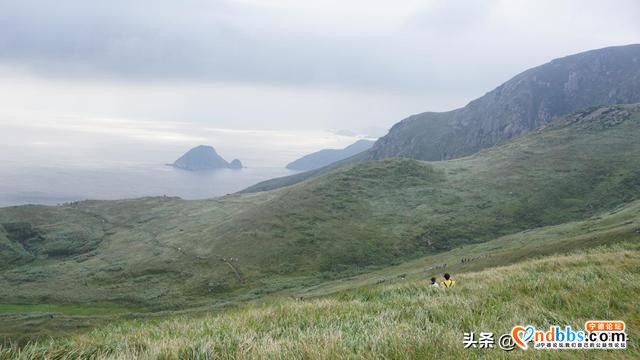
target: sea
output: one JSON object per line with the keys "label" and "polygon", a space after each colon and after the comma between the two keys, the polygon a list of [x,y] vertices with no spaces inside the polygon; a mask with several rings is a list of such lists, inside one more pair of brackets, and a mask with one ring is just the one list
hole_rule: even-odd
{"label": "sea", "polygon": [[149,196],[176,196],[185,199],[203,199],[221,196],[239,191],[259,182],[273,178],[290,175],[296,173],[283,167],[247,167],[239,170],[221,169],[204,172],[190,172],[162,164],[143,163],[119,167],[107,168],[59,167],[36,166],[22,167],[4,167],[0,173],[0,207],[30,204],[54,205],[88,199],[103,200],[133,198]]}
{"label": "sea", "polygon": [[[55,128],[48,123],[38,127],[32,124],[0,123],[0,207],[30,204],[56,205],[81,200],[106,200],[136,198],[150,196],[175,196],[185,199],[207,199],[237,192],[265,180],[297,173],[286,168],[286,164],[306,154],[326,148],[343,148],[359,139],[322,130],[317,131],[238,130],[207,128],[195,128],[189,131],[168,131],[155,125],[143,128],[130,126],[124,130],[110,122],[105,125],[99,123],[88,129],[86,123],[62,128],[57,122]],[[236,170],[226,169],[204,172],[191,172],[167,166],[191,148],[200,144],[211,145],[228,161],[239,158],[246,168]]]}

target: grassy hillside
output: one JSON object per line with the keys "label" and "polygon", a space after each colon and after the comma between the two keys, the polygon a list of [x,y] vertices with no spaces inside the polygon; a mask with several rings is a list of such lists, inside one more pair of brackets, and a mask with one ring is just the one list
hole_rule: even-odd
{"label": "grassy hillside", "polygon": [[239,192],[240,193],[253,193],[273,190],[297,184],[304,181],[311,180],[342,168],[353,165],[363,163],[370,160],[370,156],[367,152],[362,152],[346,159],[334,162],[326,166],[292,175],[285,176],[266,180],[251,186]]}
{"label": "grassy hillside", "polygon": [[376,285],[402,282],[406,279],[426,279],[433,276],[439,277],[446,271],[456,274],[464,272],[477,271],[498,266],[515,264],[528,259],[557,254],[562,254],[582,249],[625,242],[640,243],[640,201],[636,201],[626,206],[617,208],[582,221],[571,222],[528,230],[481,243],[463,246],[448,251],[426,256],[355,276],[324,282],[318,285],[309,287],[295,293],[296,297],[306,297],[322,296],[351,289]]}
{"label": "grassy hillside", "polygon": [[185,201],[173,198],[151,198],[117,201],[89,201],[54,207],[31,206],[0,209],[0,244],[3,260],[0,264],[0,297],[7,304],[89,304],[93,306],[113,305],[157,310],[216,304],[223,307],[230,302],[257,298],[272,293],[299,290],[331,280],[478,243],[532,228],[583,219],[639,198],[640,183],[640,106],[632,105],[591,109],[560,120],[542,131],[465,159],[428,163],[405,159],[377,161],[340,169],[319,178],[277,191],[237,195],[203,201]]}
{"label": "grassy hillside", "polygon": [[[247,306],[222,313],[196,317],[182,316],[155,322],[119,322],[88,333],[61,340],[31,344],[19,352],[0,347],[0,358],[30,359],[47,357],[59,358],[107,357],[116,359],[145,358],[309,358],[313,359],[380,358],[396,359],[415,358],[472,358],[483,356],[494,358],[637,358],[640,354],[640,304],[636,301],[640,289],[640,246],[638,241],[566,255],[550,257],[457,276],[457,286],[452,289],[430,289],[424,280],[407,281],[400,284],[372,286],[305,301],[283,300],[260,305]],[[585,321],[593,319],[621,319],[626,322],[630,339],[627,351],[568,351],[540,352],[515,350],[509,354],[499,350],[464,350],[461,337],[465,331],[491,331],[499,335],[508,332],[513,325],[530,324],[541,328],[553,325],[570,325],[574,328],[583,328]]]}
{"label": "grassy hillside", "polygon": [[[439,277],[444,270],[455,274],[511,264],[535,257],[624,242],[640,243],[640,201],[635,201],[627,206],[614,209],[583,221],[573,222],[530,230],[506,236],[486,242],[462,247],[354,276],[333,280],[324,280],[317,285],[305,286],[303,282],[295,286],[288,286],[251,302],[274,301],[284,298],[308,299],[355,289],[372,287],[381,284],[385,285],[403,283],[407,280],[423,280],[435,276]],[[144,309],[111,305],[107,306],[73,305],[23,305],[0,305],[0,338],[7,342],[20,343],[49,336],[61,336],[79,332],[124,318],[134,318],[143,321],[165,317],[172,313],[140,313]],[[230,308],[231,302],[225,302],[219,305],[186,309],[180,312],[200,314],[204,311],[218,311]]]}

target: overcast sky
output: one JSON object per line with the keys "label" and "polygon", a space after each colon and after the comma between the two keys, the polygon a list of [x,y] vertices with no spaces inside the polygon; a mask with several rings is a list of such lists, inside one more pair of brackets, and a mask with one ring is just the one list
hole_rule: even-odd
{"label": "overcast sky", "polygon": [[[183,145],[211,140],[201,129],[256,131],[268,138],[276,131],[307,135],[315,131],[348,129],[363,134],[375,134],[411,114],[431,110],[449,110],[466,104],[523,70],[558,57],[595,48],[640,42],[640,1],[630,0],[591,1],[587,0],[476,1],[350,0],[303,1],[299,0],[139,0],[135,1],[43,0],[0,0],[0,143],[20,143],[21,136],[36,145],[44,145],[62,133],[76,139],[90,134],[137,141],[174,142]],[[351,139],[329,138],[324,142],[309,136],[309,143],[296,136],[290,137],[310,148],[338,143],[345,144]]]}

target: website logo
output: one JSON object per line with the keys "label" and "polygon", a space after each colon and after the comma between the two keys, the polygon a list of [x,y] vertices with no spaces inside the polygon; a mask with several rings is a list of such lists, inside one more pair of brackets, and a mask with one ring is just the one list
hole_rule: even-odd
{"label": "website logo", "polygon": [[627,343],[627,336],[625,332],[625,323],[622,321],[588,321],[585,325],[585,330],[575,330],[570,326],[552,326],[548,329],[540,330],[531,325],[525,326],[520,325],[512,328],[511,334],[514,344],[524,350],[528,350],[531,345],[536,349],[626,349]]}
{"label": "website logo", "polygon": [[490,349],[496,345],[504,351],[512,351],[518,348],[526,351],[531,350],[589,349],[622,350],[627,348],[628,337],[625,331],[625,322],[618,320],[596,320],[586,322],[583,330],[575,329],[570,326],[551,326],[547,329],[539,329],[531,325],[515,325],[510,332],[499,337],[497,342],[493,332],[480,332],[478,337],[475,332],[464,332],[463,337],[464,348]]}

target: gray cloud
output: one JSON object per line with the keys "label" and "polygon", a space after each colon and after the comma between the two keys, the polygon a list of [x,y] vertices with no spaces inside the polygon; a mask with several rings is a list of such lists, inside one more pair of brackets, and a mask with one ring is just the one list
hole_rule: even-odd
{"label": "gray cloud", "polygon": [[321,32],[293,28],[289,31],[270,31],[269,26],[285,20],[272,13],[259,14],[249,7],[234,6],[225,2],[209,2],[193,1],[181,2],[178,8],[174,2],[140,1],[133,7],[126,2],[118,1],[94,7],[85,1],[67,1],[62,4],[29,0],[3,6],[0,12],[0,60],[25,66],[43,75],[66,77],[112,76],[136,80],[176,80],[297,84],[320,83],[370,86],[408,84],[421,80],[388,64],[388,57],[379,53],[381,43],[372,48],[366,47],[370,39],[327,36]]}
{"label": "gray cloud", "polygon": [[[353,17],[355,30],[343,19],[336,25],[328,15],[327,21],[314,23],[313,14],[262,7],[256,2],[200,1],[123,1],[95,2],[78,0],[56,1],[0,1],[0,62],[21,66],[41,75],[68,78],[112,78],[136,81],[182,81],[309,85],[378,89],[385,91],[421,91],[425,89],[462,92],[470,86],[476,92],[523,69],[523,64],[535,65],[552,57],[626,40],[640,34],[636,22],[640,5],[633,1],[612,1],[603,5],[596,2],[560,1],[521,2],[532,10],[531,16],[544,15],[545,7],[551,6],[558,14],[525,22],[529,29],[508,22],[522,15],[510,13],[518,2],[484,1],[455,2],[435,1],[414,5],[416,14],[402,18],[396,24],[378,29],[376,23],[386,20]],[[392,2],[374,2],[355,2],[362,7],[403,6]],[[602,24],[608,24],[607,34],[603,34]],[[590,12],[581,10],[590,6],[595,10]],[[563,21],[567,28],[557,27]],[[544,32],[552,26],[553,32]]]}
{"label": "gray cloud", "polygon": [[333,0],[311,1],[289,0],[49,0],[0,0],[0,159],[6,163],[70,161],[81,164],[88,160],[119,161],[139,152],[140,159],[157,162],[194,144],[209,143],[252,164],[276,161],[283,164],[307,152],[325,147],[341,148],[354,139],[340,139],[324,130],[346,129],[361,133],[379,132],[412,113],[447,110],[461,106],[523,70],[561,56],[594,48],[640,42],[640,3],[636,0],[462,0]]}

